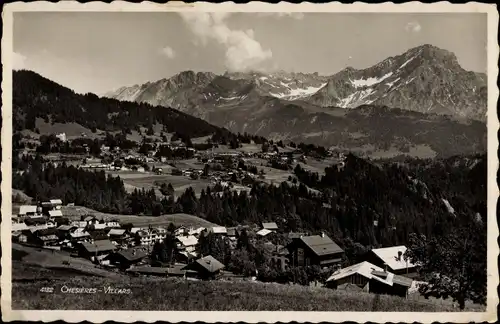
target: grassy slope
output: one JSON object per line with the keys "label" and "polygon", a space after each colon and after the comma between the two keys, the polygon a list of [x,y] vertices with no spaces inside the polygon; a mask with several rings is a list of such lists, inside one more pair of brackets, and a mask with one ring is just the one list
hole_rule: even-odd
{"label": "grassy slope", "polygon": [[[30,275],[37,266],[46,273],[49,273],[49,269],[59,273],[75,274],[92,276],[113,277],[124,277],[123,275],[113,272],[98,268],[87,259],[71,257],[69,252],[61,251],[55,251],[27,246],[13,243],[12,248],[13,274],[13,278],[40,278],[40,276],[32,276]],[[64,261],[68,261],[70,264],[63,264]]]}
{"label": "grassy slope", "polygon": [[140,216],[130,215],[108,214],[99,212],[85,207],[76,206],[72,207],[64,206],[62,208],[63,215],[73,220],[80,220],[80,217],[84,215],[94,215],[99,219],[117,219],[122,224],[131,223],[139,227],[151,225],[167,225],[171,222],[178,226],[209,227],[217,225],[198,217],[187,214],[176,214],[157,216]]}
{"label": "grassy slope", "polygon": [[[13,271],[14,277],[12,293],[12,308],[18,309],[96,310],[185,310],[208,311],[218,310],[227,311],[338,311],[409,311],[413,312],[454,311],[451,307],[419,303],[395,297],[372,295],[374,294],[343,292],[322,288],[262,283],[243,281],[213,281],[209,282],[199,281],[185,281],[181,279],[146,278],[128,278],[70,277],[66,278],[60,273],[38,268],[31,269],[24,266],[23,270],[30,273],[16,281],[16,274],[22,271]],[[70,287],[82,287],[103,289],[107,287],[130,289],[130,294],[115,295],[102,292],[94,294],[67,294],[60,292],[63,285]],[[55,292],[51,294],[39,292],[42,287],[53,287]],[[15,269],[20,270],[19,266],[15,265]]]}

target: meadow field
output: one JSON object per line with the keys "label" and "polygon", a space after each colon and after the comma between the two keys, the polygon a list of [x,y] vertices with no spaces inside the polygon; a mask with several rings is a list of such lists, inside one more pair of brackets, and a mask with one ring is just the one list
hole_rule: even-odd
{"label": "meadow field", "polygon": [[162,195],[157,184],[161,184],[163,182],[167,184],[170,183],[173,187],[175,191],[175,197],[177,197],[184,193],[187,188],[192,187],[198,197],[202,190],[206,190],[207,186],[213,186],[213,183],[207,179],[192,179],[186,176],[179,176],[167,174],[158,175],[151,173],[146,173],[134,171],[107,171],[107,173],[114,176],[118,176],[124,181],[125,188],[128,192],[132,192],[136,189],[141,189],[143,188],[147,190],[154,189],[157,196],[161,197]]}
{"label": "meadow field", "polygon": [[121,278],[126,277],[119,273],[102,269],[97,267],[90,261],[86,259],[72,256],[69,252],[46,249],[38,247],[27,246],[14,243],[12,245],[12,278],[19,280],[29,280],[31,278],[41,278],[41,276],[33,275],[35,273],[42,272],[46,274],[54,273],[65,278],[64,274],[72,275],[114,278]]}
{"label": "meadow field", "polygon": [[[337,291],[325,288],[246,281],[194,281],[172,278],[146,277],[105,277],[95,277],[54,275],[54,271],[41,268],[31,268],[18,264],[22,271],[13,271],[12,302],[13,309],[48,310],[128,310],[215,311],[367,311],[436,312],[458,311],[450,306],[418,302],[395,297],[357,292]],[[94,294],[69,294],[61,292],[62,286],[73,287],[96,288],[103,290]],[[108,294],[104,292],[106,287],[117,289],[127,289],[129,293],[119,294]],[[40,292],[42,287],[54,287],[52,294]],[[24,272],[24,278],[16,279],[17,273]]]}
{"label": "meadow field", "polygon": [[78,206],[63,206],[62,209],[63,215],[71,220],[80,220],[82,216],[91,215],[95,216],[98,219],[103,219],[107,220],[116,219],[121,224],[131,223],[136,227],[161,226],[167,226],[171,223],[177,226],[195,227],[207,227],[218,226],[218,225],[196,216],[182,213],[157,216],[128,215],[103,213],[89,208]]}

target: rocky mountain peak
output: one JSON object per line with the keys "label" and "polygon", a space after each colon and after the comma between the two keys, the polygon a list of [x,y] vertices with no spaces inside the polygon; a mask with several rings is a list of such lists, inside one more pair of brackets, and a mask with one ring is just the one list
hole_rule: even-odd
{"label": "rocky mountain peak", "polygon": [[217,75],[211,72],[195,72],[191,70],[187,70],[189,71],[184,71],[179,73],[175,75],[171,78],[169,80],[179,84],[205,83],[205,82],[213,80],[216,76]]}
{"label": "rocky mountain peak", "polygon": [[197,110],[206,103],[215,106],[229,104],[246,108],[249,101],[258,102],[260,97],[265,98],[273,97],[286,101],[302,101],[315,106],[320,110],[327,107],[356,108],[362,105],[375,105],[427,113],[447,114],[465,118],[485,120],[487,92],[485,75],[466,71],[461,67],[454,53],[430,44],[425,44],[410,49],[401,54],[389,57],[370,67],[363,69],[348,67],[331,76],[323,76],[316,73],[288,72],[281,70],[266,73],[261,71],[227,72],[219,76],[209,72],[184,71],[171,78],[133,87],[123,88],[108,96],[122,100],[145,101],[153,104],[166,105],[185,111]]}

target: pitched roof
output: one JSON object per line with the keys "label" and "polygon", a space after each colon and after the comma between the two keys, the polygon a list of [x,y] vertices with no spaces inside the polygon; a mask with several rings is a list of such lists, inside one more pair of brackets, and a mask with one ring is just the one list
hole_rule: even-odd
{"label": "pitched roof", "polygon": [[227,232],[227,231],[226,227],[222,227],[218,226],[219,227],[213,227],[209,230],[213,233],[220,234],[226,234]]}
{"label": "pitched roof", "polygon": [[111,229],[108,233],[108,235],[118,235],[116,236],[124,235],[125,233],[125,229]]}
{"label": "pitched roof", "polygon": [[122,250],[117,253],[122,256],[129,261],[136,261],[141,259],[147,256],[147,253],[144,251],[140,249],[129,249],[125,250]]}
{"label": "pitched roof", "polygon": [[62,205],[63,203],[61,199],[51,199],[50,202],[51,204],[58,205],[56,204]]}
{"label": "pitched roof", "polygon": [[413,280],[402,276],[396,275],[390,272],[386,272],[381,268],[370,263],[365,261],[336,271],[327,279],[327,282],[332,281],[336,281],[343,278],[350,276],[354,274],[358,274],[368,279],[372,279],[390,286],[392,286],[395,284],[407,287],[412,287]]}
{"label": "pitched roof", "polygon": [[71,229],[76,227],[77,226],[67,225],[62,225],[58,227],[57,230],[64,231],[69,231]]}
{"label": "pitched roof", "polygon": [[62,217],[63,215],[61,210],[51,210],[47,213],[49,213],[49,216],[53,217],[57,217],[58,216]]}
{"label": "pitched roof", "polygon": [[[375,249],[371,250],[377,257],[387,264],[390,269],[395,270],[405,269],[406,267],[410,268],[416,266],[409,261],[405,261],[403,256],[407,249],[403,244],[399,246],[395,246],[383,248]],[[401,257],[402,258],[398,259],[398,252],[401,252]]]}
{"label": "pitched roof", "polygon": [[258,231],[256,234],[261,236],[265,236],[271,233],[272,233],[272,231],[268,229],[264,229],[266,228],[263,229]]}
{"label": "pitched roof", "polygon": [[189,233],[190,235],[194,235],[199,234],[206,229],[203,227],[198,227],[200,228],[190,230]]}
{"label": "pitched roof", "polygon": [[199,259],[195,261],[204,268],[211,273],[213,273],[225,267],[224,266],[221,262],[220,262],[211,256],[210,255]]}
{"label": "pitched roof", "polygon": [[74,226],[78,227],[83,228],[87,226],[87,223],[84,221],[73,221],[70,223]]}
{"label": "pitched roof", "polygon": [[197,245],[196,244],[198,243],[198,239],[194,236],[190,235],[191,236],[180,236],[176,238],[186,247],[191,246]]}
{"label": "pitched roof", "polygon": [[45,225],[43,226],[29,226],[29,229],[32,234],[41,229],[45,229],[49,228]]}
{"label": "pitched roof", "polygon": [[86,237],[90,236],[90,233],[86,231],[75,231],[72,233],[70,233],[70,236],[73,238],[77,238]]}
{"label": "pitched roof", "polygon": [[40,229],[36,231],[35,232],[34,234],[39,237],[43,236],[56,235],[57,233],[57,229],[53,228],[46,228],[44,229]]}
{"label": "pitched roof", "polygon": [[332,281],[336,281],[341,279],[352,275],[356,273],[365,277],[366,278],[371,279],[373,276],[372,271],[379,271],[383,272],[383,269],[370,263],[365,261],[345,268],[340,269],[334,272],[327,280],[327,282]]}
{"label": "pitched roof", "polygon": [[33,205],[24,205],[20,206],[19,214],[22,215],[26,215],[28,213],[36,213],[37,211],[37,206]]}
{"label": "pitched roof", "polygon": [[306,236],[299,238],[302,242],[304,242],[316,255],[320,256],[329,254],[333,254],[340,253],[344,252],[340,247],[327,236],[313,235],[315,236]]}
{"label": "pitched roof", "polygon": [[262,225],[264,229],[273,230],[279,229],[278,228],[278,227],[276,223],[274,222],[263,222]]}
{"label": "pitched roof", "polygon": [[12,232],[16,231],[20,231],[27,230],[29,229],[27,225],[23,222],[24,223],[13,223],[12,226],[11,230]]}
{"label": "pitched roof", "polygon": [[110,251],[115,249],[115,246],[108,240],[96,240],[98,241],[94,241],[94,243],[87,242],[83,242],[82,245],[88,252],[93,253],[95,252]]}

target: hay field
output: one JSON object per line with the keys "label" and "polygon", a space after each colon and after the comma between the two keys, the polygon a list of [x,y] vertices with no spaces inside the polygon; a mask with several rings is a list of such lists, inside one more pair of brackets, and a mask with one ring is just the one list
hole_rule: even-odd
{"label": "hay field", "polygon": [[[356,292],[337,291],[325,288],[246,281],[192,281],[174,278],[165,278],[135,277],[115,279],[109,278],[87,277],[51,278],[45,274],[46,280],[14,281],[12,292],[12,309],[34,310],[39,309],[48,310],[52,309],[63,310],[122,310],[205,311],[361,311],[435,312],[458,311],[446,305],[423,303],[396,297]],[[74,287],[104,287],[113,286],[113,288],[130,289],[130,294],[108,294],[100,292],[91,295],[85,294],[67,294],[60,292],[63,285]],[[47,299],[39,289],[47,286],[54,287],[54,293]]]}

